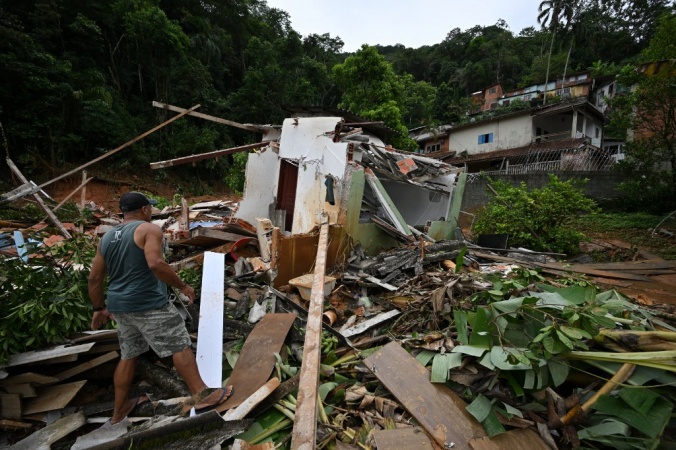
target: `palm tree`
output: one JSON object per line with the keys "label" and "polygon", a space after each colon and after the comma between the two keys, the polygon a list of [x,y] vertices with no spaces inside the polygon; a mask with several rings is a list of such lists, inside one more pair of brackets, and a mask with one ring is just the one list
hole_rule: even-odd
{"label": "palm tree", "polygon": [[572,19],[574,12],[576,0],[544,0],[539,4],[537,21],[541,25],[542,29],[547,29],[552,32],[552,36],[548,58],[545,81],[545,90],[543,103],[546,104],[547,95],[546,94],[552,53],[557,31],[561,24],[566,24]]}

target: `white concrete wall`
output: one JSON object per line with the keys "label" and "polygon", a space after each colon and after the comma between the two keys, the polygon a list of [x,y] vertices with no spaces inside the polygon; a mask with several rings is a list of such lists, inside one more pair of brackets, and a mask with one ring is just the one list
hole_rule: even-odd
{"label": "white concrete wall", "polygon": [[236,216],[254,225],[256,224],[256,218],[270,218],[271,204],[273,211],[276,200],[279,173],[280,161],[278,154],[270,147],[266,147],[264,152],[259,152],[249,153],[245,174],[246,177],[243,198],[239,205]]}
{"label": "white concrete wall", "polygon": [[[320,223],[320,217],[323,210],[328,213],[330,223],[336,223],[339,210],[342,180],[344,176],[347,157],[347,143],[339,142],[335,144],[332,140],[332,133],[335,129],[337,123],[343,119],[336,117],[318,117],[316,118],[289,118],[284,120],[280,142],[280,157],[286,159],[297,161],[299,166],[295,205],[292,229],[292,234],[307,233]],[[332,206],[325,202],[326,195],[325,176],[331,174],[334,178],[334,194],[336,198],[336,204]]]}
{"label": "white concrete wall", "polygon": [[[458,152],[458,154],[466,150],[469,155],[524,146],[530,144],[533,132],[532,127],[532,118],[527,114],[504,118],[498,118],[466,128],[455,130],[451,130],[449,135],[450,145],[449,150]],[[479,145],[478,140],[479,135],[493,133],[493,142]]]}

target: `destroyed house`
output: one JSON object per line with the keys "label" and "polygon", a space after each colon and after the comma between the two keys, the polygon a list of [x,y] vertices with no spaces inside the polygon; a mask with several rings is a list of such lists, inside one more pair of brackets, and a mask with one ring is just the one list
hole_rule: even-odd
{"label": "destroyed house", "polygon": [[[438,160],[395,150],[385,144],[382,123],[348,122],[342,116],[320,117],[293,117],[285,119],[277,137],[269,133],[264,139],[272,139],[267,147],[250,154],[247,162],[244,194],[237,213],[238,218],[254,223],[260,218],[269,218],[274,226],[279,227],[286,241],[300,240],[327,220],[332,227],[332,242],[344,249],[348,240],[353,244],[359,244],[368,254],[418,239],[423,234],[435,239],[451,238],[456,226],[452,206],[459,207],[461,192],[455,193],[461,170]],[[308,272],[306,268],[279,268],[289,270],[289,277]],[[330,248],[330,258],[341,252]],[[308,257],[309,265],[315,254],[311,251]],[[289,279],[280,273],[277,279]],[[290,265],[299,263],[295,259]]]}

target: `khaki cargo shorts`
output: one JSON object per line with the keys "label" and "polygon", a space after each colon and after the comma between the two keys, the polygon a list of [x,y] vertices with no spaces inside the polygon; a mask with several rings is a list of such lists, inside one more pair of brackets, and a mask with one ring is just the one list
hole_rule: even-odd
{"label": "khaki cargo shorts", "polygon": [[161,359],[183,350],[191,345],[191,341],[186,329],[184,321],[173,304],[168,303],[164,307],[149,311],[129,313],[115,313],[114,317],[118,326],[118,335],[121,353],[121,359],[132,359],[152,348]]}

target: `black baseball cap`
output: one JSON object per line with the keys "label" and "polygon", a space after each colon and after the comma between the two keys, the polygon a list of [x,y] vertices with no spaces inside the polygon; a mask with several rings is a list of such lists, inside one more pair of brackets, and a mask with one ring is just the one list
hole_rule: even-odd
{"label": "black baseball cap", "polygon": [[137,210],[147,205],[155,205],[157,201],[149,198],[140,192],[133,191],[124,194],[120,197],[119,204],[121,212],[129,212]]}

